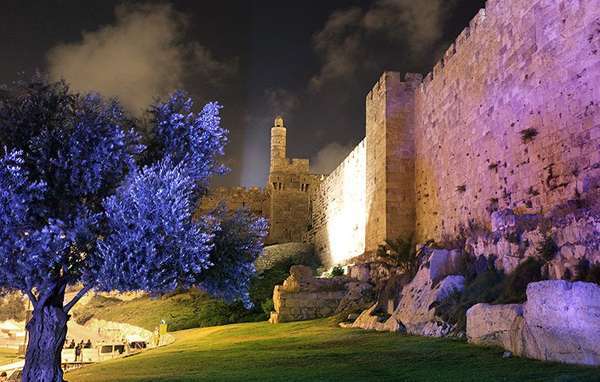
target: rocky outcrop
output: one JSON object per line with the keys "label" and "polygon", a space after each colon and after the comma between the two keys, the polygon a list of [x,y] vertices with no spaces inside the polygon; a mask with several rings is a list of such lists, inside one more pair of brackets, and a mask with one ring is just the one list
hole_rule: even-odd
{"label": "rocky outcrop", "polygon": [[436,316],[435,307],[452,294],[456,292],[461,292],[464,288],[465,280],[463,276],[459,275],[450,275],[443,278],[439,283],[435,284],[431,276],[431,270],[423,266],[419,271],[411,283],[403,288],[400,304],[392,316],[404,325],[409,334],[431,336],[439,337],[447,335],[451,330],[451,326],[444,322]]}
{"label": "rocky outcrop", "polygon": [[436,314],[435,307],[452,294],[464,290],[465,278],[459,274],[462,260],[460,251],[452,251],[435,249],[430,252],[428,259],[419,269],[415,277],[401,289],[398,305],[390,312],[388,307],[377,304],[364,311],[351,327],[367,329],[406,332],[410,334],[440,337],[450,333],[452,326],[439,318]]}
{"label": "rocky outcrop", "polygon": [[367,282],[351,281],[345,285],[346,289],[346,292],[337,307],[335,313],[350,312],[359,312],[369,307],[375,299],[375,296],[372,285]]}
{"label": "rocky outcrop", "polygon": [[275,287],[273,297],[275,311],[271,313],[269,322],[278,323],[313,319],[330,316],[339,312],[351,310],[359,310],[373,303],[369,299],[372,287],[367,283],[360,282],[345,276],[341,276],[330,278],[318,278],[314,277],[312,269],[308,267],[295,265],[290,268],[290,275],[283,284]]}
{"label": "rocky outcrop", "polygon": [[550,280],[528,284],[527,293],[527,302],[522,305],[502,305],[494,307],[482,304],[475,305],[467,313],[467,335],[470,342],[503,347],[516,355],[543,360],[590,365],[600,365],[600,286],[591,283]]}
{"label": "rocky outcrop", "polygon": [[491,216],[491,232],[484,230],[469,233],[467,240],[467,246],[472,254],[476,257],[493,257],[495,267],[507,273],[512,272],[521,262],[529,257],[538,255],[538,249],[545,239],[551,238],[556,246],[556,253],[544,268],[549,279],[564,279],[576,274],[579,263],[585,259],[591,264],[600,263],[600,243],[597,239],[600,231],[600,218],[597,210],[600,206],[585,208],[576,208],[568,204],[546,214],[517,214],[509,209],[493,212]]}
{"label": "rocky outcrop", "polygon": [[378,309],[378,305],[374,304],[369,308],[362,312],[356,320],[348,327],[355,328],[359,328],[369,330],[396,332],[406,333],[406,328],[394,317],[387,314],[382,310]]}

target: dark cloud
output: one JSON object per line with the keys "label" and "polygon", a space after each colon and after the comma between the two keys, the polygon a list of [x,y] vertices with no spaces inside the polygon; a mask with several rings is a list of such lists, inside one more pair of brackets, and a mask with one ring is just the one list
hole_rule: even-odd
{"label": "dark cloud", "polygon": [[294,89],[272,89],[265,91],[246,120],[247,127],[242,180],[242,184],[264,184],[268,162],[268,132],[275,115],[283,113],[288,129],[288,155],[292,157],[307,157],[311,159],[311,170],[315,173],[328,173],[335,169],[364,135],[364,97],[383,70],[421,71],[435,61],[435,52],[441,52],[447,43],[443,37],[444,26],[455,0],[377,0],[369,8],[351,7],[334,10],[322,26],[312,37],[312,49],[320,64],[301,86]]}
{"label": "dark cloud", "polygon": [[440,0],[378,0],[367,10],[355,7],[334,12],[329,18],[323,29],[316,33],[313,38],[314,47],[323,62],[320,71],[310,79],[309,90],[318,91],[329,81],[347,78],[389,62],[390,52],[395,52],[394,57],[401,53],[405,62],[416,62],[421,60],[432,51],[436,51],[442,40],[444,25],[454,1]]}
{"label": "dark cloud", "polygon": [[187,17],[167,5],[120,5],[115,8],[115,24],[103,26],[92,32],[83,32],[80,42],[60,44],[51,49],[47,55],[49,75],[54,79],[63,78],[77,91],[97,91],[104,95],[118,98],[126,108],[136,113],[146,108],[156,97],[163,96],[183,86],[187,77],[192,76],[202,79],[208,86],[217,86],[236,72],[236,61],[224,62],[215,58],[209,49],[193,41],[185,41],[185,35],[188,25]]}

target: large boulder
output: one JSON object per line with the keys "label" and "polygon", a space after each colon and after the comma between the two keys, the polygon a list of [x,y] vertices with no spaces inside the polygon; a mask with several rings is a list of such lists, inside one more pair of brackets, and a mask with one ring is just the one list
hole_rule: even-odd
{"label": "large boulder", "polygon": [[375,304],[362,312],[359,316],[349,327],[354,328],[359,328],[367,330],[371,330],[393,332],[406,332],[406,329],[402,323],[398,322],[396,318],[386,313],[378,307],[378,304]]}
{"label": "large boulder", "polygon": [[375,301],[375,294],[373,290],[373,286],[369,283],[356,281],[352,281],[346,284],[346,292],[336,309],[336,313],[347,312],[359,312],[369,307]]}
{"label": "large boulder", "polygon": [[446,276],[460,274],[463,261],[463,254],[461,251],[457,250],[433,249],[428,261],[429,273],[429,277],[435,284]]}
{"label": "large boulder", "polygon": [[447,325],[436,316],[435,307],[452,294],[456,292],[460,292],[464,289],[465,281],[464,277],[460,275],[452,275],[444,277],[439,283],[434,284],[430,274],[430,268],[422,267],[418,272],[413,281],[403,288],[399,305],[392,315],[396,320],[404,325],[409,334],[419,335],[434,336],[438,337],[447,335],[450,331],[451,327]]}
{"label": "large boulder", "polygon": [[511,331],[517,317],[521,317],[523,313],[523,308],[522,304],[495,305],[480,303],[470,308],[467,312],[467,337],[469,342],[480,345],[495,346],[499,346],[509,349],[511,346]]}
{"label": "large boulder", "polygon": [[384,331],[384,323],[387,318],[380,315],[376,314],[377,304],[373,304],[371,307],[363,311],[356,320],[352,323],[351,328],[359,328],[367,330],[371,330]]}
{"label": "large boulder", "polygon": [[548,280],[529,284],[527,288],[527,302],[522,305],[501,305],[493,306],[482,304],[475,305],[467,313],[467,335],[470,342],[478,344],[501,346],[517,355],[541,360],[590,365],[600,365],[600,286],[591,283],[556,280]]}
{"label": "large boulder", "polygon": [[524,306],[523,323],[515,331],[514,353],[532,358],[551,361],[592,365],[600,365],[600,286],[591,283],[579,282],[571,282],[560,280],[553,280],[528,284],[527,292],[527,301]]}

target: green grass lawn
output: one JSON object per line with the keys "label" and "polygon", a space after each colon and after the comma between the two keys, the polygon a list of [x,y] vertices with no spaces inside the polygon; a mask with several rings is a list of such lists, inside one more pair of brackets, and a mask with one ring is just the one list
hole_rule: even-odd
{"label": "green grass lawn", "polygon": [[14,362],[17,358],[17,354],[16,350],[8,349],[0,349],[0,365],[8,364]]}
{"label": "green grass lawn", "polygon": [[500,349],[475,347],[455,340],[426,338],[337,328],[331,320],[314,321],[273,325],[266,323],[250,323],[189,330],[176,333],[177,340],[174,344],[131,357],[90,366],[68,374],[64,377],[70,382],[119,381],[332,381],[338,382],[345,381],[519,381],[600,381],[600,369],[539,362],[517,358],[502,359]]}

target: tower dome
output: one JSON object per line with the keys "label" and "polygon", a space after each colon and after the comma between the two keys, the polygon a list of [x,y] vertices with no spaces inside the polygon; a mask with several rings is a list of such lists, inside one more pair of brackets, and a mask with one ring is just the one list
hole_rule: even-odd
{"label": "tower dome", "polygon": [[276,127],[284,127],[284,124],[283,117],[279,115],[275,118],[274,125]]}

